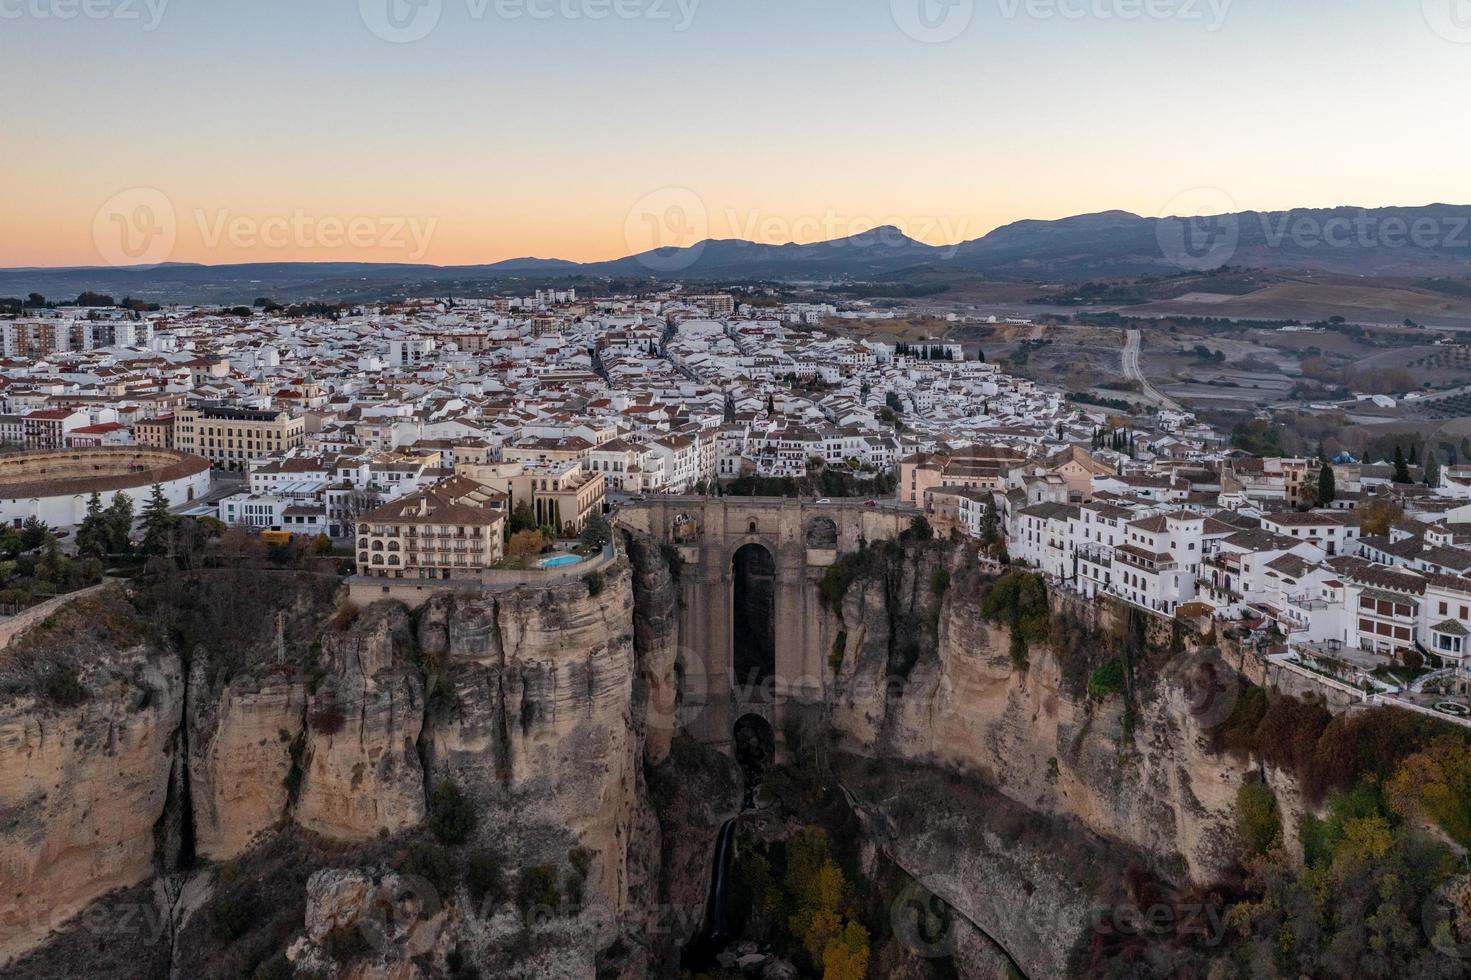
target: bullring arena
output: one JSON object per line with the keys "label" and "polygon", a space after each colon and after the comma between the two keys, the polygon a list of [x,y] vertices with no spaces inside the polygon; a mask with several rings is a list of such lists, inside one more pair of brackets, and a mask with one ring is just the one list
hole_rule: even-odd
{"label": "bullring arena", "polygon": [[140,511],[153,486],[160,485],[172,508],[208,494],[211,464],[201,457],[170,450],[136,446],[86,448],[22,452],[0,456],[0,522],[17,528],[32,515],[53,527],[71,527],[81,522],[92,493],[99,493],[104,507],[110,504],[117,493],[126,492],[135,502],[135,509]]}

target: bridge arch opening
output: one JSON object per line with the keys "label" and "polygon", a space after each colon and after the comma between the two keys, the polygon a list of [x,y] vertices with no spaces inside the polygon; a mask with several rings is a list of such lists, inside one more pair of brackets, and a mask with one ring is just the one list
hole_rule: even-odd
{"label": "bridge arch opening", "polygon": [[744,701],[770,700],[776,672],[775,607],[776,566],[773,555],[765,546],[752,543],[740,548],[733,557],[733,593],[732,617],[734,682]]}
{"label": "bridge arch opening", "polygon": [[827,517],[819,517],[809,522],[806,527],[806,541],[808,549],[836,549],[839,541],[839,530],[835,521]]}

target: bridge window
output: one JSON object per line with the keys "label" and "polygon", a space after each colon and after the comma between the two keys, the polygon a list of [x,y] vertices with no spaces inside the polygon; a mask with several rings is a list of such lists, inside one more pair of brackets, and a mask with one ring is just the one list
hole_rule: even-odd
{"label": "bridge window", "polygon": [[754,534],[758,533],[758,525],[756,520],[753,519],[749,521],[749,533]]}
{"label": "bridge window", "polygon": [[807,547],[811,549],[832,550],[837,547],[839,534],[837,525],[831,518],[821,517],[809,522],[806,531]]}
{"label": "bridge window", "polygon": [[771,697],[770,682],[775,676],[775,561],[770,551],[762,545],[752,544],[741,548],[734,556],[733,653],[735,684],[746,691],[738,691],[737,696],[746,701],[766,700]]}

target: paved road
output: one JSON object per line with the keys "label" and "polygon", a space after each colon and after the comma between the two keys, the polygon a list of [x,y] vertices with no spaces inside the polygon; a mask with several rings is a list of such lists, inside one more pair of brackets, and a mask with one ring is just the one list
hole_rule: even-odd
{"label": "paved road", "polygon": [[1166,409],[1181,412],[1185,411],[1178,403],[1160,393],[1147,379],[1141,368],[1140,357],[1143,336],[1139,330],[1128,330],[1126,344],[1122,353],[1122,370],[1126,377],[1140,384],[1144,395]]}

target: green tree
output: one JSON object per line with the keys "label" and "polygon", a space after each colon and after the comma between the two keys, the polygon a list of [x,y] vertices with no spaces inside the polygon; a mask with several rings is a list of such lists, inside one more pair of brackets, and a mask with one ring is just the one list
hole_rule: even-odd
{"label": "green tree", "polygon": [[152,487],[151,495],[142,515],[142,524],[143,534],[140,548],[146,556],[161,556],[168,555],[172,548],[173,531],[176,523],[160,485],[156,484]]}
{"label": "green tree", "polygon": [[24,520],[21,530],[21,547],[23,551],[29,551],[39,548],[53,535],[50,527],[33,515]]}
{"label": "green tree", "polygon": [[1320,470],[1318,481],[1318,505],[1326,506],[1334,502],[1336,498],[1336,481],[1333,468],[1325,463]]}
{"label": "green tree", "polygon": [[1397,484],[1409,484],[1413,482],[1410,476],[1407,461],[1402,448],[1398,444],[1395,448],[1393,482]]}
{"label": "green tree", "polygon": [[477,823],[477,815],[473,804],[453,782],[446,781],[437,786],[429,801],[428,827],[444,843],[452,845],[462,844],[467,839]]}
{"label": "green tree", "polygon": [[130,539],[134,517],[134,510],[132,500],[126,493],[117,492],[106,512],[110,553],[119,554],[127,553],[131,547]]}
{"label": "green tree", "polygon": [[923,542],[932,540],[934,536],[934,530],[927,518],[922,515],[917,515],[911,521],[907,534],[912,539]]}
{"label": "green tree", "polygon": [[109,553],[111,541],[111,529],[102,505],[100,494],[94,490],[88,501],[84,518],[77,530],[75,540],[78,554],[85,556],[101,557]]}
{"label": "green tree", "polygon": [[588,518],[580,535],[582,544],[589,548],[601,550],[612,540],[612,529],[608,521],[601,513],[596,512]]}
{"label": "green tree", "polygon": [[1424,481],[1426,486],[1438,489],[1441,479],[1441,467],[1438,456],[1432,449],[1427,455],[1424,472]]}
{"label": "green tree", "polygon": [[514,506],[508,523],[507,537],[523,531],[536,530],[538,526],[530,501],[523,499]]}
{"label": "green tree", "polygon": [[995,544],[998,538],[999,522],[999,516],[995,504],[994,497],[988,497],[981,524],[982,540],[985,545],[989,547]]}

